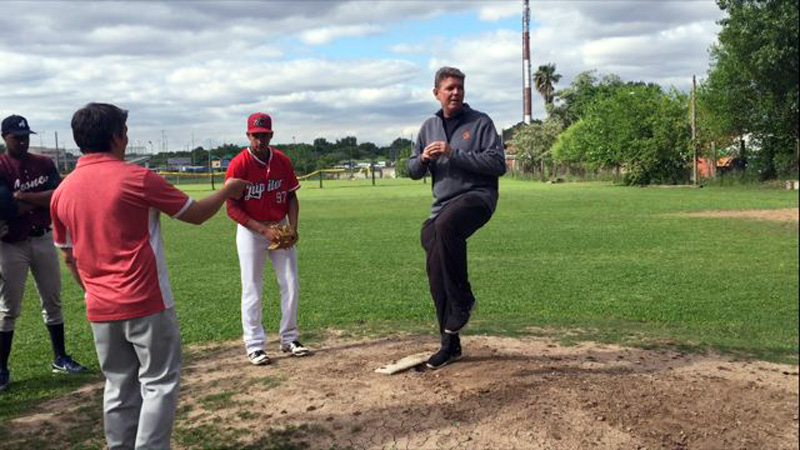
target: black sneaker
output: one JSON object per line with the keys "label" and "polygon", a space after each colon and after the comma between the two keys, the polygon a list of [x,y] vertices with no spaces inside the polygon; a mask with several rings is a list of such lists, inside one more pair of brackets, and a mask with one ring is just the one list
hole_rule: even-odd
{"label": "black sneaker", "polygon": [[298,356],[298,357],[310,355],[310,350],[306,347],[298,340],[295,340],[290,342],[281,344],[281,351],[284,353],[290,353],[294,356]]}
{"label": "black sneaker", "polygon": [[3,391],[7,390],[9,388],[11,379],[10,378],[10,371],[6,370],[4,371],[0,371],[0,392]]}
{"label": "black sneaker", "polygon": [[426,363],[426,367],[435,370],[440,368],[452,362],[462,359],[462,355],[460,351],[456,352],[450,352],[442,349],[430,357]]}
{"label": "black sneaker", "polygon": [[78,373],[84,372],[87,368],[75,361],[68,355],[64,355],[56,359],[51,365],[53,373],[77,374]]}

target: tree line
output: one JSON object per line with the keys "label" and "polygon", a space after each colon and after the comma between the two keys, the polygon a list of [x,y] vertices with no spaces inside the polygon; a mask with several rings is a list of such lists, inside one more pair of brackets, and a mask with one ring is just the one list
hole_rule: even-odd
{"label": "tree line", "polygon": [[[386,146],[378,146],[371,142],[358,142],[356,137],[350,136],[333,141],[329,141],[324,138],[317,138],[312,143],[278,144],[274,146],[292,159],[295,170],[300,174],[306,174],[321,169],[330,168],[338,165],[353,166],[360,162],[376,163],[380,161],[384,161],[390,164],[401,158],[406,157],[411,153],[412,141],[401,137],[397,138],[390,144]],[[224,144],[215,148],[208,150],[202,147],[198,147],[191,151],[162,152],[150,157],[150,165],[154,167],[167,167],[169,159],[178,158],[190,158],[192,165],[207,167],[210,153],[212,160],[221,160],[230,159],[247,147],[231,144]]]}
{"label": "tree line", "polygon": [[568,87],[557,91],[554,86],[561,78],[554,64],[541,65],[535,75],[535,87],[544,99],[547,112],[546,120],[518,126],[510,144],[522,171],[540,175],[543,180],[565,174],[614,173],[627,184],[682,183],[690,180],[695,145],[700,157],[713,159],[721,155],[729,156],[738,175],[760,180],[797,176],[798,170],[798,27],[798,2],[775,0],[718,0],[719,7],[727,13],[722,21],[718,42],[710,50],[710,70],[696,91],[696,141],[692,141],[690,114],[692,103],[691,95],[651,83],[622,81],[619,76],[588,71],[577,75]]}

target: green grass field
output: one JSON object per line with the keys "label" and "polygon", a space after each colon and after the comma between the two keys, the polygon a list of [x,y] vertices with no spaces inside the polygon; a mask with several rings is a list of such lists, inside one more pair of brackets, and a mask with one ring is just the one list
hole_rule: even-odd
{"label": "green grass field", "polygon": [[[761,209],[798,207],[798,193],[780,190],[745,188],[633,188],[599,184],[546,184],[502,179],[499,207],[494,219],[470,240],[470,273],[478,305],[467,334],[545,334],[566,340],[590,339],[634,345],[672,345],[700,351],[708,349],[749,357],[789,362],[798,362],[798,224],[752,220],[685,217],[673,213],[712,209]],[[406,180],[381,180],[375,188],[366,181],[326,181],[324,190],[311,180],[300,190],[301,210],[299,254],[301,283],[300,336],[313,339],[329,327],[357,334],[389,334],[402,331],[435,333],[434,316],[424,273],[424,254],[419,245],[419,229],[431,202],[430,185]],[[238,263],[234,243],[235,225],[222,213],[205,225],[197,227],[162,217],[170,272],[185,344],[240,338]],[[85,318],[81,293],[64,271],[63,300],[70,353],[94,369],[94,374],[72,377],[49,374],[51,354],[33,283],[29,283],[11,357],[12,389],[0,395],[0,420],[8,419],[39,401],[99,378],[90,328]],[[270,339],[277,333],[279,309],[274,278],[267,274],[265,315]],[[205,187],[189,187],[193,196],[206,195]]]}

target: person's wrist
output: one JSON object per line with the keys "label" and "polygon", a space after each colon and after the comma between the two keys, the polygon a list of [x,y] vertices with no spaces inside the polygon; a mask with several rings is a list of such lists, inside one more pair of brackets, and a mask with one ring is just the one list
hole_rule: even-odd
{"label": "person's wrist", "polygon": [[233,199],[234,197],[234,188],[232,184],[225,184],[223,187],[224,196],[227,198]]}

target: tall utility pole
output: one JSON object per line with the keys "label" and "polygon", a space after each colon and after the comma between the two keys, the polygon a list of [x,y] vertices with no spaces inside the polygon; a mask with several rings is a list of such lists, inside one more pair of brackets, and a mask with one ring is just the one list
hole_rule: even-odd
{"label": "tall utility pole", "polygon": [[692,85],[692,93],[691,98],[692,102],[691,107],[691,128],[692,136],[693,158],[693,171],[692,173],[693,185],[698,185],[698,163],[696,127],[696,76],[693,74]]}
{"label": "tall utility pole", "polygon": [[[55,133],[54,131],[55,139],[55,143],[56,163],[56,167],[59,171],[61,170],[60,165],[60,158],[58,144],[58,135],[57,130]],[[65,162],[65,167],[66,165],[66,160]]]}
{"label": "tall utility pole", "polygon": [[523,91],[524,111],[523,122],[530,125],[532,118],[531,74],[530,53],[530,15],[529,0],[524,0],[523,17]]}

